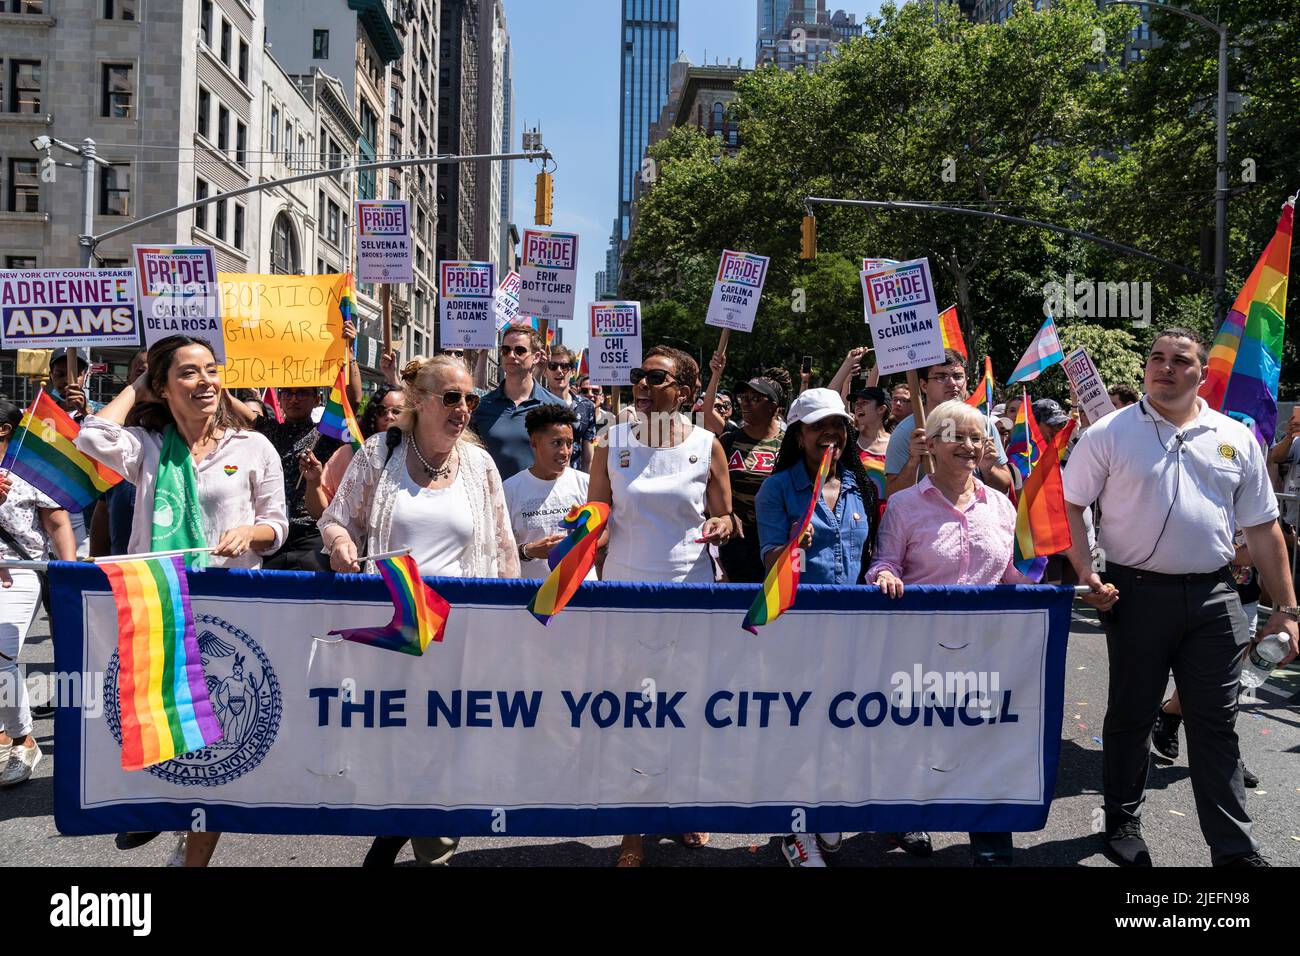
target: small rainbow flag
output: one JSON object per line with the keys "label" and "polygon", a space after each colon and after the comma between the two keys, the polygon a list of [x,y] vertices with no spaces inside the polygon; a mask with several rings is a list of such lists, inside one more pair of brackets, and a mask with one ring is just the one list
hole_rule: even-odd
{"label": "small rainbow flag", "polygon": [[598,502],[590,502],[571,509],[562,524],[563,528],[570,530],[570,534],[552,549],[547,559],[551,572],[530,602],[528,609],[539,622],[546,625],[565,608],[587,576],[595,560],[598,542],[609,516],[609,505]]}
{"label": "small rainbow flag", "polygon": [[21,420],[17,429],[11,437],[0,467],[25,481],[69,511],[83,511],[108,490],[123,480],[122,476],[78,451],[74,444],[81,428],[42,389]]}
{"label": "small rainbow flag", "polygon": [[386,627],[335,630],[328,632],[349,641],[416,656],[422,656],[429,643],[443,641],[450,605],[421,579],[417,565],[410,554],[379,560],[376,565],[394,603],[394,616]]}
{"label": "small rainbow flag", "polygon": [[555,334],[554,328],[548,325],[545,334],[545,343],[548,350],[554,345]]}
{"label": "small rainbow flag", "polygon": [[589,358],[589,347],[585,347],[582,351],[577,374],[579,379],[590,375]]}
{"label": "small rainbow flag", "polygon": [[981,410],[987,417],[991,418],[994,401],[994,381],[991,361],[991,357],[986,355],[984,376],[982,381],[965,404]]}
{"label": "small rainbow flag", "polygon": [[1036,465],[1041,455],[1042,445],[1032,441],[1033,435],[1039,431],[1034,417],[1027,393],[1022,388],[1022,401],[1011,433],[1007,442],[1006,451],[1010,464],[1017,469],[1023,479],[1027,480],[1031,473],[1032,467]]}
{"label": "small rainbow flag", "polygon": [[882,505],[886,499],[886,487],[885,456],[873,456],[859,447],[859,457],[868,476],[876,487],[878,500]]}
{"label": "small rainbow flag", "polygon": [[1023,381],[1032,381],[1038,378],[1046,368],[1064,361],[1064,355],[1053,317],[1050,312],[1024,355],[1007,381],[1007,386]]}
{"label": "small rainbow flag", "polygon": [[355,310],[355,286],[353,273],[348,272],[345,278],[339,304],[340,313],[344,322],[352,321]]}
{"label": "small rainbow flag", "polygon": [[341,370],[331,391],[317,428],[321,435],[352,444],[354,452],[360,449],[364,441],[358,424],[346,394],[346,368]]}
{"label": "small rainbow flag", "polygon": [[794,603],[800,576],[800,561],[796,560],[796,552],[800,551],[799,542],[811,523],[814,511],[821,496],[822,485],[830,470],[833,447],[827,447],[813,485],[809,506],[799,527],[767,574],[763,587],[746,615],[742,627],[752,634],[757,634],[757,627],[769,624],[791,607]]}
{"label": "small rainbow flag", "polygon": [[939,318],[944,348],[952,350],[960,354],[963,360],[969,360],[968,352],[961,329],[956,304],[940,314]]}
{"label": "small rainbow flag", "polygon": [[1029,418],[1032,440],[1044,452],[1027,479],[1018,500],[1013,560],[1018,570],[1035,582],[1041,581],[1049,556],[1068,551],[1073,543],[1064,499],[1061,469],[1061,457],[1074,429],[1074,421],[1062,428],[1049,446],[1030,411]]}
{"label": "small rainbow flag", "polygon": [[1253,431],[1266,451],[1272,443],[1276,427],[1278,391],[1285,323],[1285,316],[1295,201],[1293,196],[1284,206],[1275,234],[1259,259],[1217,335],[1209,358],[1207,378],[1198,392],[1210,408],[1244,421]]}
{"label": "small rainbow flag", "polygon": [[222,739],[222,730],[213,710],[196,636],[183,556],[101,564],[113,591],[117,611],[119,660],[118,689],[122,738],[121,767],[134,772],[210,745]]}

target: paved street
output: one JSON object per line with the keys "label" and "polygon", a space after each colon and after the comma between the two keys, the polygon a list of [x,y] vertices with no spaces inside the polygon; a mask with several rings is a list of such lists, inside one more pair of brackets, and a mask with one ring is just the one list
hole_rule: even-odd
{"label": "paved street", "polygon": [[[1056,797],[1046,830],[1016,835],[1017,864],[1044,866],[1109,866],[1092,832],[1093,812],[1100,805],[1101,761],[1100,736],[1106,685],[1105,641],[1092,623],[1077,617],[1069,650],[1061,759]],[[1263,691],[1261,704],[1243,708],[1238,727],[1246,763],[1262,780],[1248,800],[1263,853],[1276,865],[1300,865],[1300,709],[1285,703],[1300,687],[1300,671],[1294,668]],[[111,836],[66,838],[57,835],[52,818],[53,720],[38,721],[36,734],[47,755],[31,782],[0,794],[0,865],[157,866],[165,862],[173,845],[169,835],[130,853],[116,850]],[[1185,756],[1154,771],[1143,821],[1157,866],[1207,866],[1209,857],[1198,830],[1186,760]],[[223,837],[213,863],[220,866],[356,866],[363,860],[370,840],[356,837],[285,837],[230,834]],[[454,866],[611,866],[618,838],[551,839],[502,837],[465,839]],[[714,834],[710,846],[693,852],[666,841],[647,849],[648,866],[784,866],[773,834]],[[965,834],[934,834],[935,855],[926,862],[887,848],[882,836],[861,833],[848,839],[834,866],[963,866],[969,861]],[[53,654],[46,623],[40,621],[22,656],[30,674],[51,669]],[[413,863],[408,848],[398,863]]]}

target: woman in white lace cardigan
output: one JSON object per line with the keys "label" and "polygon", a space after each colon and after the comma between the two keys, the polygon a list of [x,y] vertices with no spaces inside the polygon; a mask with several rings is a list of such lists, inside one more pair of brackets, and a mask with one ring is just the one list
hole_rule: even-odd
{"label": "woman in white lace cardigan", "polygon": [[[410,546],[423,575],[481,578],[514,578],[519,576],[519,562],[499,473],[493,461],[467,426],[477,399],[465,364],[447,355],[410,362],[401,373],[408,406],[399,419],[402,440],[390,453],[386,433],[373,435],[353,459],[335,497],[318,522],[333,570],[345,573],[361,571],[362,554],[380,554]],[[366,572],[375,573],[374,564],[366,560]]]}
{"label": "woman in white lace cardigan", "polygon": [[[478,578],[518,578],[520,566],[499,472],[467,425],[478,400],[464,363],[447,355],[410,362],[401,374],[408,405],[397,422],[403,437],[390,453],[386,433],[374,434],[353,459],[334,499],[318,522],[333,570],[344,573],[359,572],[358,542],[364,542],[366,554],[374,555],[409,547],[423,575]],[[412,837],[416,857],[426,863],[444,864],[455,851],[459,837]],[[364,861],[368,867],[392,867],[408,837],[377,837]],[[366,570],[374,574],[373,562],[366,561]]]}

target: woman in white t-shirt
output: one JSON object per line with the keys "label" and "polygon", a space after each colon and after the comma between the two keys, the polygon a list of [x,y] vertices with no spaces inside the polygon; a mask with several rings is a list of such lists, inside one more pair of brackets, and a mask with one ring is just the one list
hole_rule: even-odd
{"label": "woman in white t-shirt", "polygon": [[[513,532],[518,545],[522,578],[544,579],[551,573],[546,555],[570,533],[562,528],[562,522],[572,508],[588,503],[589,475],[570,466],[577,416],[567,405],[546,404],[530,410],[524,419],[534,457],[533,465],[513,476],[503,484]],[[586,580],[596,580],[594,564]]]}
{"label": "woman in white t-shirt", "polygon": [[[464,362],[449,356],[419,358],[406,365],[401,375],[408,404],[396,423],[403,433],[400,443],[390,450],[385,432],[372,436],[354,457],[333,500],[319,521],[324,547],[336,572],[357,573],[364,560],[369,573],[376,569],[361,553],[375,555],[409,547],[423,577],[516,578],[519,572],[518,555],[506,508],[501,479],[495,464],[467,426],[479,400]],[[416,858],[428,863],[444,863],[455,852],[458,837],[411,837]],[[376,837],[364,865],[391,868],[408,837]]]}
{"label": "woman in white t-shirt", "polygon": [[[691,408],[699,385],[699,365],[687,354],[661,345],[646,352],[641,368],[631,370],[635,418],[615,426],[595,451],[591,470],[590,499],[611,505],[607,532],[608,550],[601,579],[646,583],[713,583],[714,573],[708,550],[710,544],[721,545],[742,533],[732,506],[727,458],[717,438],[706,428],[693,424],[680,410]],[[642,835],[624,835],[617,866],[640,867],[644,857]],[[708,833],[684,833],[683,844],[695,848],[707,843]]]}

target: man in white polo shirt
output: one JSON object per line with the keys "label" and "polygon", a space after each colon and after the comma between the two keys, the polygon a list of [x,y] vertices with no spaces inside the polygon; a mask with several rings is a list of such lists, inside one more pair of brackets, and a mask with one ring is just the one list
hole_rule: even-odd
{"label": "man in white polo shirt", "polygon": [[[1287,633],[1296,657],[1298,608],[1262,450],[1246,426],[1210,409],[1196,394],[1207,373],[1207,346],[1195,332],[1172,328],[1157,335],[1146,363],[1144,399],[1092,425],[1076,446],[1064,475],[1064,492],[1075,544],[1070,555],[1079,577],[1094,592],[1087,600],[1104,613],[1109,665],[1109,693],[1103,732],[1105,850],[1121,866],[1151,866],[1150,856],[1141,833],[1140,817],[1148,773],[1151,734],[1172,667],[1188,731],[1188,758],[1200,825],[1215,865],[1266,865],[1250,832],[1235,729],[1238,680],[1250,633],[1227,567],[1234,555],[1234,526],[1243,528],[1250,553],[1278,609],[1261,633]],[[1103,509],[1098,535],[1103,571],[1094,572],[1083,521],[1083,510],[1099,499]]]}

